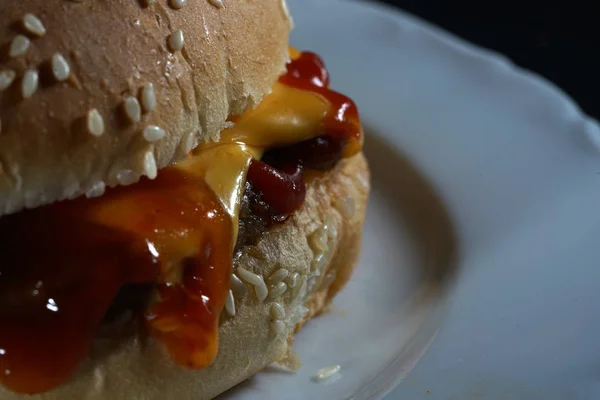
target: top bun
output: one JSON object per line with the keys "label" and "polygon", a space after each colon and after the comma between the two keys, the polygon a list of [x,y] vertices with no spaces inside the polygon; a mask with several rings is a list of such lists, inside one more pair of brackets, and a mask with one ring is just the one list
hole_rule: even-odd
{"label": "top bun", "polygon": [[0,17],[0,215],[86,194],[90,196],[102,194],[104,187],[134,183],[143,175],[153,178],[157,170],[180,159],[201,141],[218,139],[220,131],[226,127],[228,116],[239,114],[259,103],[286,68],[288,37],[291,23],[284,0],[20,0],[3,2]]}

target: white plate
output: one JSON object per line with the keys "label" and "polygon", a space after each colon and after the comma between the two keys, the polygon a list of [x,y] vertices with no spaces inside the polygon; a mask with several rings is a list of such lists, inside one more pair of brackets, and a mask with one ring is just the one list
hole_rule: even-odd
{"label": "white plate", "polygon": [[[349,286],[335,301],[335,312],[309,324],[298,336],[295,348],[305,365],[296,376],[266,371],[222,397],[226,399],[380,399],[410,372],[444,321],[437,338],[421,362],[388,399],[600,399],[600,289],[600,157],[592,143],[600,143],[598,125],[580,113],[577,107],[552,85],[511,65],[504,58],[473,47],[398,11],[368,3],[331,0],[292,0],[290,5],[297,27],[291,42],[298,48],[314,50],[325,58],[336,88],[356,99],[369,134],[366,148],[374,177],[361,265]],[[334,364],[342,365],[341,375],[324,384],[310,381],[317,369]]]}

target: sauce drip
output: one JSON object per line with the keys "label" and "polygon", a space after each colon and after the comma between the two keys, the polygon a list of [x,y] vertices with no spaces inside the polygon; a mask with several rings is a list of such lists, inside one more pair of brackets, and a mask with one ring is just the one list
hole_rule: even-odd
{"label": "sauce drip", "polygon": [[273,224],[285,222],[293,212],[300,208],[304,201],[306,193],[306,186],[303,180],[302,171],[302,166],[290,164],[277,169],[261,161],[253,160],[248,170],[246,191],[248,192],[250,203],[250,207],[253,214],[261,218],[263,223],[268,227]]}
{"label": "sauce drip", "polygon": [[327,135],[340,141],[344,146],[343,156],[348,157],[358,153],[362,150],[363,138],[363,131],[359,116],[358,109],[353,101],[346,96],[329,89],[329,74],[322,59],[317,55],[311,52],[302,52],[294,58],[287,66],[287,73],[280,78],[280,83],[300,89],[315,92],[327,99],[330,104],[329,112],[323,122],[323,130],[314,136]]}
{"label": "sauce drip", "polygon": [[[122,285],[158,282],[159,299],[150,308],[146,316],[151,333],[163,341],[177,362],[196,368],[208,365],[216,356],[218,319],[228,289],[231,270],[231,224],[219,201],[201,179],[192,179],[176,168],[166,168],[155,181],[144,180],[132,186],[110,190],[100,199],[80,199],[61,203],[0,218],[0,236],[3,246],[0,270],[0,382],[14,391],[24,393],[38,393],[55,387],[71,375],[89,350],[100,323]],[[182,277],[173,277],[180,265],[184,265]]]}
{"label": "sauce drip", "polygon": [[252,213],[261,218],[261,225],[268,227],[274,224],[285,222],[293,212],[303,204],[307,189],[301,175],[304,168],[323,171],[330,169],[343,157],[352,155],[362,147],[363,134],[356,105],[350,98],[329,89],[329,74],[321,58],[314,53],[306,52],[300,53],[292,52],[294,57],[287,67],[287,74],[280,78],[280,82],[293,87],[318,93],[330,102],[330,108],[323,122],[319,136],[288,146],[270,149],[264,154],[262,161],[252,160],[248,173],[246,189]]}

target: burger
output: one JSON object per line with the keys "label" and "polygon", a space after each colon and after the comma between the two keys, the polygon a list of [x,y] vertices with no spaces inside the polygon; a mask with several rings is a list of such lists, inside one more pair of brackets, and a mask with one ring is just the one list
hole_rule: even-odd
{"label": "burger", "polygon": [[363,132],[355,103],[329,88],[329,76],[321,57],[287,47],[292,22],[283,0],[23,0],[1,2],[0,23],[0,399],[211,399],[275,362],[293,369],[298,364],[291,349],[294,335],[307,320],[324,311],[349,278],[358,259],[370,173],[362,152]]}

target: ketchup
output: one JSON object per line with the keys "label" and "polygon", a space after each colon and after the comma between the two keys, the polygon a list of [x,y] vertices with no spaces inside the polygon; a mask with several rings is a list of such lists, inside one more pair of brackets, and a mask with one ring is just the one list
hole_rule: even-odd
{"label": "ketchup", "polygon": [[337,137],[325,135],[316,138],[307,140],[287,147],[271,149],[264,154],[262,161],[272,166],[277,167],[291,163],[294,163],[305,168],[322,171],[330,170],[342,157],[347,139],[343,137]]}
{"label": "ketchup", "polygon": [[[59,385],[71,375],[88,352],[102,320],[121,287],[127,284],[158,283],[159,300],[151,306],[146,316],[151,334],[161,339],[177,362],[196,368],[207,366],[215,357],[218,345],[217,341],[218,317],[225,300],[231,272],[231,221],[210,189],[201,181],[190,178],[177,168],[166,168],[155,181],[144,180],[134,185],[111,190],[99,199],[81,199],[64,202],[0,218],[0,239],[2,243],[2,261],[0,268],[0,382],[13,391],[24,393],[39,393]],[[180,264],[184,267],[184,276],[179,280],[164,280]]]}
{"label": "ketchup", "polygon": [[322,59],[316,54],[312,52],[303,52],[297,57],[292,59],[290,63],[287,66],[287,73],[279,80],[295,87],[299,87],[298,85],[305,87],[310,84],[316,87],[325,88],[329,86],[330,80],[329,73]]}
{"label": "ketchup", "polygon": [[294,211],[301,207],[304,201],[306,193],[306,187],[302,175],[302,167],[299,165],[289,165],[276,169],[269,165],[261,161],[253,160],[250,165],[248,172],[247,179],[248,185],[246,190],[250,191],[251,207],[252,212],[263,219],[267,226],[277,223],[284,223]]}
{"label": "ketchup", "polygon": [[[218,321],[229,287],[233,249],[231,220],[218,199],[204,181],[175,167],[169,167],[160,171],[155,181],[145,179],[131,186],[112,189],[100,198],[66,201],[0,218],[0,242],[2,246],[2,259],[0,263],[0,383],[16,392],[33,394],[50,390],[68,379],[87,355],[105,317],[114,312],[110,308],[122,289],[131,286],[154,287],[159,294],[143,314],[148,331],[163,343],[175,361],[191,368],[201,368],[211,364],[218,350]],[[324,170],[332,167],[339,159],[357,153],[362,145],[362,130],[355,104],[348,98],[329,89],[329,76],[321,59],[313,53],[303,53],[288,65],[288,72],[280,80],[283,84],[318,93],[330,102],[331,108],[317,137],[286,148],[270,149],[262,161],[251,161],[246,187],[250,193],[251,211],[268,225],[283,222],[304,202],[306,190],[302,175],[305,168]]]}
{"label": "ketchup", "polygon": [[247,188],[251,193],[252,204],[251,209],[265,221],[267,227],[275,223],[284,223],[292,213],[302,205],[306,192],[305,184],[302,178],[302,170],[306,168],[323,171],[330,169],[343,157],[355,154],[362,146],[363,135],[357,108],[354,102],[347,97],[329,89],[329,74],[321,58],[313,53],[305,52],[288,64],[286,74],[279,79],[283,84],[304,90],[315,92],[327,99],[331,106],[323,123],[323,135],[287,147],[270,149],[264,155],[262,161],[253,160],[248,171],[247,180],[249,184]]}
{"label": "ketchup", "polygon": [[362,148],[363,134],[359,116],[358,109],[353,101],[346,96],[329,89],[329,75],[321,58],[316,54],[309,52],[302,52],[298,58],[292,60],[287,67],[287,73],[280,78],[280,82],[289,86],[318,93],[329,101],[331,107],[324,121],[324,134],[338,139],[345,144],[344,156],[348,157],[359,152]]}

